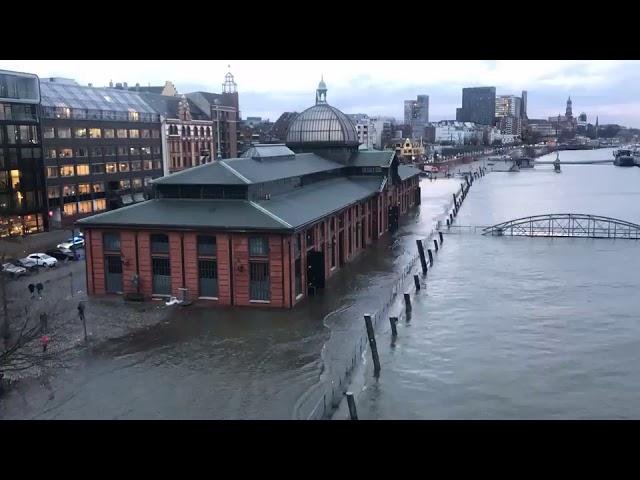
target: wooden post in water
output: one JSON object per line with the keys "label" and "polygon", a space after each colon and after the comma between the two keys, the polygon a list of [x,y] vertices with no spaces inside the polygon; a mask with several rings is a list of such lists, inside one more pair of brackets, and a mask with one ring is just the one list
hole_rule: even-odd
{"label": "wooden post in water", "polygon": [[357,412],[354,397],[352,392],[346,392],[345,394],[347,398],[348,407],[349,409],[350,419],[353,420],[358,420]]}
{"label": "wooden post in water", "polygon": [[393,338],[397,337],[397,327],[398,317],[390,317],[389,319],[391,327],[392,333]]}
{"label": "wooden post in water", "polygon": [[437,253],[439,249],[438,244],[437,238],[432,241],[434,242],[435,252]]}
{"label": "wooden post in water", "polygon": [[421,289],[419,277],[416,273],[414,276],[414,282],[416,290],[417,291],[419,291]]}
{"label": "wooden post in water", "polygon": [[438,231],[440,242],[440,246],[442,246],[443,242],[443,235],[441,231],[439,233]]}
{"label": "wooden post in water", "polygon": [[419,253],[422,270],[423,275],[427,275],[427,267],[424,250],[422,242],[422,240],[418,239],[416,241]]}
{"label": "wooden post in water", "polygon": [[372,356],[374,367],[374,374],[377,375],[380,371],[380,365],[375,337],[375,336],[370,314],[365,314],[364,317],[366,326],[367,334],[370,346],[372,352]]}
{"label": "wooden post in water", "polygon": [[450,225],[453,221],[453,215],[451,212],[449,215]]}
{"label": "wooden post in water", "polygon": [[407,313],[411,312],[412,309],[411,304],[410,294],[408,293],[404,293],[405,306],[406,310]]}
{"label": "wooden post in water", "polygon": [[428,253],[430,266],[433,266],[433,257],[431,249],[428,249],[427,252]]}
{"label": "wooden post in water", "polygon": [[446,220],[447,229],[450,229],[450,221],[448,217]]}

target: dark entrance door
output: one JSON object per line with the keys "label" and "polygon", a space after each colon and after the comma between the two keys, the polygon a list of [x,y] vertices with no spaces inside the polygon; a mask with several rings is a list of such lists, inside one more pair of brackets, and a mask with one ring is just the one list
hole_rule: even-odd
{"label": "dark entrance door", "polygon": [[106,291],[109,293],[120,293],[123,291],[122,270],[122,264],[121,257],[116,255],[105,255],[105,265],[106,287]]}
{"label": "dark entrance door", "polygon": [[389,228],[390,232],[394,232],[398,229],[399,223],[399,207],[397,206],[391,206],[389,209],[388,216],[388,220]]}
{"label": "dark entrance door", "polygon": [[324,252],[320,251],[311,251],[307,253],[307,263],[308,273],[307,277],[309,284],[317,289],[320,288],[324,288],[325,284],[325,265]]}
{"label": "dark entrance door", "polygon": [[341,268],[344,264],[344,230],[343,230],[339,232],[338,241],[339,265]]}
{"label": "dark entrance door", "polygon": [[171,278],[169,258],[154,257],[152,260],[152,293],[159,295],[171,295]]}

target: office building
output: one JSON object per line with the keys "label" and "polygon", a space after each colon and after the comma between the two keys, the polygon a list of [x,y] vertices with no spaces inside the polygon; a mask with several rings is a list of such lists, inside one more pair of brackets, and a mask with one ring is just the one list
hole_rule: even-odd
{"label": "office building", "polygon": [[462,103],[461,120],[465,122],[470,122],[482,125],[488,125],[493,126],[495,123],[496,91],[495,87],[475,87],[473,88],[463,88],[462,93]]}

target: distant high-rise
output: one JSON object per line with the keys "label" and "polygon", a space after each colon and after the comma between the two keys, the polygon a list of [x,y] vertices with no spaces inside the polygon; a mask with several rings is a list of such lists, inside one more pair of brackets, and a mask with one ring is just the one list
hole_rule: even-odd
{"label": "distant high-rise", "polygon": [[495,110],[495,116],[500,117],[511,116],[520,118],[521,114],[521,98],[511,95],[501,95],[496,97]]}
{"label": "distant high-rise", "polygon": [[529,118],[527,116],[527,91],[522,91],[521,98],[521,107],[520,111],[521,117],[523,119]]}
{"label": "distant high-rise", "polygon": [[429,120],[429,95],[418,95],[416,100],[404,100],[404,113],[405,125],[411,126],[411,136],[416,139],[424,135],[424,129]]}
{"label": "distant high-rise", "polygon": [[496,95],[496,87],[475,87],[473,88],[463,88],[462,95],[462,104],[461,121],[470,122],[483,125],[494,125],[495,121]]}

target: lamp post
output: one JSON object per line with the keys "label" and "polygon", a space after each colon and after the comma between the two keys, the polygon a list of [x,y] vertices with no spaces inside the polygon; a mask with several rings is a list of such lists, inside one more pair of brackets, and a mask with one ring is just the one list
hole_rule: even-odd
{"label": "lamp post", "polygon": [[220,131],[219,110],[219,105],[220,103],[218,99],[214,100],[216,114],[217,134],[217,160],[221,160],[222,158],[221,150],[220,135]]}

